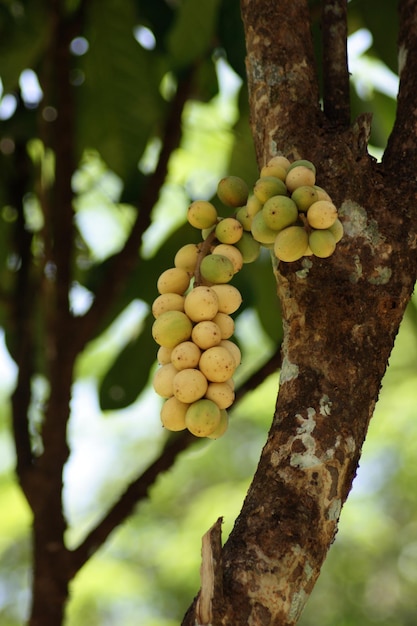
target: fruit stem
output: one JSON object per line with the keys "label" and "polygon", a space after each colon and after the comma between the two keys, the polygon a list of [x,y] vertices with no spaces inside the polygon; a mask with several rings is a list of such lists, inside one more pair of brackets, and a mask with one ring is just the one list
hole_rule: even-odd
{"label": "fruit stem", "polygon": [[198,253],[196,267],[194,273],[194,287],[200,286],[206,284],[200,272],[200,266],[203,259],[209,254],[210,254],[211,248],[216,238],[215,233],[215,228],[209,234],[202,244]]}

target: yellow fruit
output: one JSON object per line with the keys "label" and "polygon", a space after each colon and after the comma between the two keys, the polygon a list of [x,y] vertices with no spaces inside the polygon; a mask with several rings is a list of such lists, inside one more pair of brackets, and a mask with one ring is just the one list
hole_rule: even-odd
{"label": "yellow fruit", "polygon": [[315,174],[313,170],[303,165],[300,165],[288,171],[286,178],[285,183],[290,193],[292,193],[298,187],[307,185],[312,187],[315,183]]}
{"label": "yellow fruit", "polygon": [[265,245],[273,244],[277,235],[277,231],[269,227],[266,223],[263,210],[255,215],[252,222],[251,231],[253,238],[258,242]]}
{"label": "yellow fruit", "polygon": [[321,187],[317,185],[313,185],[316,190],[318,194],[318,200],[325,200],[332,201],[332,200],[329,194]]}
{"label": "yellow fruit", "polygon": [[185,417],[185,422],[186,426],[191,433],[198,437],[206,437],[213,433],[218,427],[220,423],[221,415],[220,410],[216,404],[210,400],[206,399],[201,399],[191,404],[187,410]]}
{"label": "yellow fruit", "polygon": [[175,267],[166,270],[161,274],[157,282],[157,289],[160,294],[169,293],[176,293],[181,295],[188,289],[190,281],[190,275],[184,269]]}
{"label": "yellow fruit", "polygon": [[209,228],[216,224],[217,220],[217,211],[213,204],[207,201],[197,200],[190,205],[187,212],[187,220],[194,228],[203,229]]}
{"label": "yellow fruit", "polygon": [[226,382],[221,383],[209,383],[205,396],[206,398],[211,400],[217,404],[220,409],[226,409],[232,405],[235,397],[235,394],[233,390]]}
{"label": "yellow fruit", "polygon": [[206,320],[198,323],[194,326],[191,337],[193,342],[200,348],[203,350],[210,348],[219,344],[222,338],[221,331],[219,327],[215,322]]}
{"label": "yellow fruit", "polygon": [[228,425],[229,420],[228,415],[226,410],[221,410],[220,413],[220,421],[218,427],[210,434],[208,436],[209,439],[217,439],[219,438],[227,431]]}
{"label": "yellow fruit", "polygon": [[253,195],[250,195],[247,201],[246,206],[247,212],[250,218],[252,218],[262,209],[263,203],[257,198],[255,194],[251,194]]}
{"label": "yellow fruit", "polygon": [[302,212],[306,212],[311,205],[315,202],[319,200],[319,195],[317,189],[313,186],[308,186],[304,185],[295,189],[290,198],[297,204],[298,210]]}
{"label": "yellow fruit", "polygon": [[187,340],[191,335],[192,327],[192,323],[186,314],[180,311],[168,311],[162,314],[154,321],[152,328],[152,335],[156,343],[167,348],[173,348],[180,343]]}
{"label": "yellow fruit", "polygon": [[227,257],[232,262],[234,269],[234,273],[236,273],[242,269],[243,263],[243,258],[241,253],[239,249],[235,245],[227,244],[217,244],[212,251],[213,254],[219,254]]}
{"label": "yellow fruit", "polygon": [[218,311],[223,313],[230,314],[234,313],[238,309],[242,302],[242,297],[238,289],[232,285],[226,284],[220,284],[218,285],[212,285],[211,287],[216,293],[218,297]]}
{"label": "yellow fruit", "polygon": [[278,231],[294,223],[298,218],[298,211],[297,206],[293,200],[286,196],[273,196],[267,200],[262,209],[262,213],[265,224],[271,229],[275,231]]}
{"label": "yellow fruit", "polygon": [[200,348],[192,341],[187,341],[179,344],[172,350],[170,360],[171,362],[178,371],[185,369],[190,369],[197,368],[201,353]]}
{"label": "yellow fruit", "polygon": [[178,250],[174,258],[174,263],[175,267],[181,268],[191,274],[194,272],[197,262],[200,246],[197,244],[190,243],[183,246]]}
{"label": "yellow fruit", "polygon": [[166,348],[164,346],[160,346],[157,353],[157,362],[161,365],[165,365],[171,362],[171,359],[172,349]]}
{"label": "yellow fruit", "polygon": [[215,346],[204,351],[200,358],[199,367],[201,371],[207,379],[212,382],[224,382],[233,376],[233,374],[236,368],[235,359],[229,350],[223,346]]}
{"label": "yellow fruit", "polygon": [[241,352],[239,347],[235,343],[231,341],[226,339],[227,340],[222,340],[219,345],[225,348],[230,352],[234,359],[236,368],[240,365],[241,361]]}
{"label": "yellow fruit", "polygon": [[285,181],[287,171],[288,170],[281,165],[272,163],[268,163],[268,164],[262,167],[260,173],[260,177],[272,176],[280,179],[283,181]]}
{"label": "yellow fruit", "polygon": [[336,220],[338,215],[336,206],[331,202],[324,200],[313,203],[307,211],[307,220],[311,227],[318,229],[326,229],[332,226]]}
{"label": "yellow fruit", "polygon": [[184,297],[177,293],[164,293],[157,297],[154,301],[152,305],[152,313],[155,318],[159,317],[163,313],[167,311],[173,310],[182,311],[184,310]]}
{"label": "yellow fruit", "polygon": [[302,226],[289,226],[278,233],[274,246],[274,252],[276,257],[281,261],[292,262],[297,260],[304,256],[308,246],[308,235]]}
{"label": "yellow fruit", "polygon": [[215,254],[211,254],[204,257],[200,265],[200,272],[203,278],[211,283],[218,284],[230,282],[234,274],[234,270],[233,263],[226,256]]}
{"label": "yellow fruit", "polygon": [[173,392],[176,398],[182,402],[187,403],[191,403],[203,397],[207,390],[208,382],[206,377],[199,369],[191,368],[180,370],[173,379]]}
{"label": "yellow fruit", "polygon": [[160,366],[156,371],[152,382],[155,392],[162,397],[167,398],[171,397],[173,394],[173,381],[175,377],[178,372],[172,363]]}
{"label": "yellow fruit", "polygon": [[180,431],[185,430],[186,426],[185,421],[185,414],[190,405],[180,402],[176,397],[171,397],[165,401],[161,409],[160,416],[162,424],[167,430],[174,431]]}
{"label": "yellow fruit", "polygon": [[326,258],[330,256],[335,251],[336,245],[336,241],[334,236],[330,231],[325,229],[315,230],[310,233],[309,240],[309,246],[311,250],[314,255],[320,258]]}
{"label": "yellow fruit", "polygon": [[217,195],[221,202],[227,206],[235,208],[240,207],[246,203],[249,191],[247,184],[243,179],[237,176],[227,176],[219,181],[217,188]]}
{"label": "yellow fruit", "polygon": [[[250,231],[253,218],[253,217],[250,216],[246,205],[244,206],[239,208],[236,214],[236,218],[242,225],[244,231]],[[244,232],[242,235],[243,236]]]}
{"label": "yellow fruit", "polygon": [[334,223],[328,230],[332,233],[335,238],[336,243],[337,243],[342,239],[344,232],[343,225],[341,221],[337,218]]}
{"label": "yellow fruit", "polygon": [[277,156],[272,157],[267,163],[268,166],[274,166],[274,165],[283,167],[287,172],[288,170],[291,165],[290,161],[284,156],[280,155],[275,155]]}
{"label": "yellow fruit", "polygon": [[281,179],[271,176],[265,176],[267,177],[262,177],[257,180],[254,186],[254,191],[253,189],[255,195],[261,203],[265,203],[269,198],[275,195],[287,195],[287,188],[285,184]]}
{"label": "yellow fruit", "polygon": [[237,242],[241,238],[243,231],[243,227],[241,223],[236,219],[232,217],[221,219],[218,223],[215,230],[216,237],[219,242],[227,244],[233,244]]}
{"label": "yellow fruit", "polygon": [[260,242],[256,241],[252,235],[246,232],[244,232],[241,239],[234,246],[240,251],[242,256],[242,260],[244,264],[253,262],[259,257],[261,248]]}
{"label": "yellow fruit", "polygon": [[218,296],[214,290],[207,286],[196,286],[186,296],[184,302],[184,311],[191,320],[195,322],[212,319],[218,311]]}
{"label": "yellow fruit", "polygon": [[221,334],[221,340],[228,339],[233,335],[234,331],[235,324],[233,318],[229,315],[220,312],[215,315],[212,321],[219,327]]}

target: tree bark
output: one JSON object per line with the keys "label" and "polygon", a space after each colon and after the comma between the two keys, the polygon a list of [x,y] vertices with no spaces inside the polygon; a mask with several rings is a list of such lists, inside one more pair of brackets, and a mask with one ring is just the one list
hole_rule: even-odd
{"label": "tree bark", "polygon": [[[314,161],[318,170],[318,184],[327,189],[337,205],[346,234],[330,259],[311,257],[292,263],[273,263],[284,326],[281,375],[276,410],[259,465],[238,518],[223,549],[222,604],[213,606],[212,625],[292,626],[296,624],[317,579],[337,529],[340,512],[350,490],[388,359],[416,278],[416,245],[415,176],[404,185],[403,176],[393,164],[400,162],[405,147],[415,169],[416,160],[416,129],[409,124],[411,103],[402,106],[390,146],[389,161],[382,166],[367,154],[370,120],[366,115],[347,127],[345,122],[346,104],[344,100],[339,108],[331,76],[326,88],[332,95],[331,120],[320,110],[318,86],[314,68],[307,2],[278,3],[268,0],[242,0],[242,13],[246,31],[248,80],[254,138],[260,166],[278,151],[291,158],[305,158]],[[417,3],[407,1],[408,24],[416,23]],[[184,626],[195,624],[196,600],[182,621]],[[414,38],[410,46],[417,50]]]}

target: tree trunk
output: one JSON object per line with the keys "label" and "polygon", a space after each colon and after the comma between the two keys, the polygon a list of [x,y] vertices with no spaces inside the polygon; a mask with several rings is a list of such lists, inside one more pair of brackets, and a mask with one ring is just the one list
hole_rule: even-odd
{"label": "tree trunk", "polygon": [[[317,183],[328,191],[338,207],[345,233],[334,254],[328,259],[308,257],[294,263],[274,263],[284,327],[283,362],[275,415],[259,465],[237,521],[225,545],[215,571],[220,584],[212,586],[210,609],[206,612],[213,626],[227,625],[290,626],[296,624],[315,583],[336,532],[340,512],[350,490],[393,343],[414,285],[416,273],[415,175],[405,183],[400,169],[389,166],[399,162],[406,141],[408,156],[416,166],[415,131],[397,121],[395,141],[391,140],[390,161],[380,165],[366,153],[370,119],[366,115],[349,127],[346,122],[346,93],[339,88],[346,82],[337,72],[348,73],[345,60],[332,57],[334,77],[326,82],[323,101],[331,104],[328,116],[319,109],[318,85],[314,68],[307,2],[278,3],[267,0],[242,0],[242,13],[246,29],[248,79],[254,137],[260,166],[278,151],[292,158],[308,158],[317,165]],[[324,12],[331,10],[340,17],[326,22],[334,33],[345,31],[346,2],[324,3]],[[201,598],[207,591],[204,586],[183,620],[185,626],[200,622]],[[398,114],[411,117],[404,103]],[[412,147],[409,140],[410,131],[414,134]]]}

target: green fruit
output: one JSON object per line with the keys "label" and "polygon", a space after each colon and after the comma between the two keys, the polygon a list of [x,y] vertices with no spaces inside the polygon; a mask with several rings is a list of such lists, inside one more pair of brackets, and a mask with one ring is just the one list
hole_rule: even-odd
{"label": "green fruit", "polygon": [[320,258],[326,258],[332,255],[335,250],[336,246],[336,242],[335,238],[331,232],[326,229],[321,230],[315,230],[310,233],[309,240],[309,246],[311,250],[314,255]]}
{"label": "green fruit", "polygon": [[204,257],[200,265],[200,272],[203,278],[211,283],[217,284],[230,282],[234,274],[234,267],[230,259],[222,255],[215,254],[211,254]]}
{"label": "green fruit", "polygon": [[254,216],[253,220],[251,230],[253,238],[258,242],[265,245],[273,244],[277,235],[277,231],[272,229],[266,224],[263,212],[263,210]]}
{"label": "green fruit", "polygon": [[217,211],[213,204],[207,201],[199,200],[194,202],[188,207],[187,218],[188,222],[194,227],[200,229],[206,229],[216,224],[217,220]]}
{"label": "green fruit", "polygon": [[221,219],[221,221],[217,224],[215,231],[216,237],[220,243],[229,244],[233,244],[237,242],[241,238],[243,231],[243,227],[241,223],[236,219],[232,217]]}
{"label": "green fruit", "polygon": [[180,343],[187,340],[191,336],[192,328],[192,323],[186,314],[180,311],[173,310],[162,313],[155,321],[152,327],[152,335],[157,344],[169,348],[173,348]]}
{"label": "green fruit", "polygon": [[254,194],[262,204],[266,202],[270,197],[277,195],[288,195],[287,188],[284,182],[278,178],[271,176],[265,176],[267,177],[262,177],[257,180],[254,187]]}
{"label": "green fruit", "polygon": [[250,231],[253,218],[253,217],[249,215],[247,208],[247,206],[244,206],[239,208],[236,214],[236,218],[242,225],[244,231]]}
{"label": "green fruit", "polygon": [[213,433],[219,426],[221,418],[221,412],[218,406],[212,401],[208,399],[201,399],[191,404],[187,410],[185,416],[185,422],[186,426],[191,433],[198,437],[207,437]]}
{"label": "green fruit", "polygon": [[336,243],[337,243],[342,239],[344,232],[343,225],[341,221],[337,218],[334,223],[328,230],[332,233],[335,238]]}
{"label": "green fruit", "polygon": [[277,195],[272,197],[267,200],[263,207],[262,212],[265,224],[270,228],[275,231],[281,230],[286,227],[294,223],[298,217],[298,211],[297,206],[293,200],[286,196]]}
{"label": "green fruit", "polygon": [[274,246],[274,252],[277,258],[282,261],[291,262],[298,260],[305,254],[309,244],[307,233],[303,227],[299,226],[288,226],[277,234]]}
{"label": "green fruit", "polygon": [[306,167],[312,171],[316,174],[316,168],[314,164],[311,161],[303,159],[299,159],[291,163],[288,169],[288,172],[295,168],[296,167],[301,166]]}
{"label": "green fruit", "polygon": [[245,204],[247,200],[249,192],[248,186],[244,180],[237,176],[227,176],[219,181],[217,188],[217,195],[223,204],[229,207],[237,208]]}
{"label": "green fruit", "polygon": [[259,200],[255,194],[251,194],[253,195],[250,195],[247,201],[246,206],[247,212],[250,218],[253,218],[255,215],[257,213],[262,209],[263,203]]}
{"label": "green fruit", "polygon": [[244,232],[241,239],[234,245],[241,252],[242,256],[243,263],[250,263],[255,261],[259,257],[260,253],[261,245],[250,233]]}
{"label": "green fruit", "polygon": [[306,212],[311,205],[315,202],[319,200],[319,196],[318,192],[316,188],[312,186],[303,185],[295,189],[291,196],[291,198],[296,204],[300,212]]}
{"label": "green fruit", "polygon": [[220,411],[220,421],[218,427],[209,435],[208,436],[209,439],[217,439],[221,437],[226,431],[228,427],[228,424],[229,420],[227,411],[223,409],[223,410]]}

